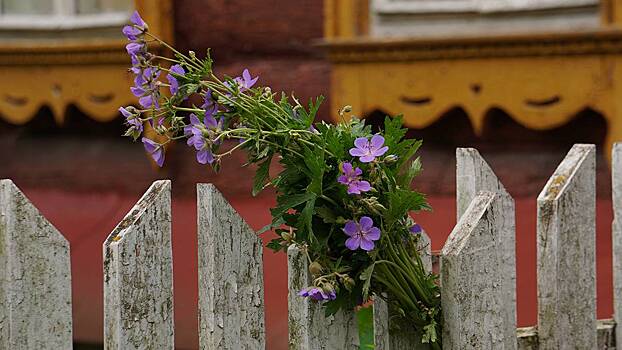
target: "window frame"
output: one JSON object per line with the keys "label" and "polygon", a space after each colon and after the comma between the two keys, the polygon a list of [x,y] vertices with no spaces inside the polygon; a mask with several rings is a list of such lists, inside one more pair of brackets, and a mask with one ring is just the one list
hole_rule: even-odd
{"label": "window frame", "polygon": [[370,0],[372,11],[379,15],[415,14],[471,13],[514,12],[527,11],[548,10],[558,8],[568,8],[590,6],[597,6],[600,0],[547,0],[543,1],[523,0]]}

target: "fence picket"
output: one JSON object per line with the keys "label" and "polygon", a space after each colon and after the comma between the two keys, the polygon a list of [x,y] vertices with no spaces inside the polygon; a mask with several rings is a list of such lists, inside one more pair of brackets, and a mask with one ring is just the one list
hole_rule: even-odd
{"label": "fence picket", "polygon": [[174,343],[172,258],[171,235],[171,214],[170,181],[156,181],[112,232],[104,243],[104,345],[106,349],[114,350],[139,349],[174,349]]}
{"label": "fence picket", "polygon": [[[613,263],[613,271],[614,291],[613,295],[614,301],[614,318],[617,324],[622,323],[622,143],[616,143],[613,148],[612,161],[612,199],[614,218],[612,229]],[[617,344],[622,344],[622,326],[616,327],[615,336]]]}
{"label": "fence picket", "polygon": [[293,245],[288,248],[288,287],[289,293],[288,297],[289,313],[289,350],[312,350],[359,349],[358,329],[354,312],[346,312],[340,311],[336,315],[325,318],[325,313],[321,304],[297,295],[300,290],[311,284],[311,278],[308,268],[308,260],[305,254]]}
{"label": "fence picket", "polygon": [[256,234],[231,206],[217,189],[212,184],[197,184],[198,216],[198,254],[199,276],[199,341],[201,349],[251,349],[265,349],[263,275],[263,244]]}
{"label": "fence picket", "polygon": [[538,263],[538,336],[541,349],[595,349],[597,345],[595,272],[595,145],[574,145],[547,183],[538,197],[537,237]]}
{"label": "fence picket", "polygon": [[514,287],[512,276],[508,271],[508,266],[514,266],[514,248],[506,243],[514,239],[513,233],[507,230],[502,218],[514,215],[510,212],[504,212],[505,204],[501,195],[491,192],[480,192],[471,202],[449,237],[442,251],[441,266],[441,283],[442,289],[441,298],[444,323],[443,328],[443,349],[516,349],[516,321],[513,295]]}
{"label": "fence picket", "polygon": [[56,228],[47,221],[11,180],[0,180],[0,349],[72,349],[72,317],[70,255],[69,244]]}

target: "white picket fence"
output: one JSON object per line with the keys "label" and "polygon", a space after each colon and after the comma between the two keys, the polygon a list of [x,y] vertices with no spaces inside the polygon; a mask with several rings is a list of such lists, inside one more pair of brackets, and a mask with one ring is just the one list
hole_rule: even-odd
{"label": "white picket fence", "polygon": [[[616,340],[622,341],[622,328],[614,330],[622,315],[622,144],[616,144],[613,151],[613,263],[615,320],[596,320],[595,257],[595,146],[575,144],[538,197],[537,245],[538,249],[538,327],[516,328],[516,291],[514,202],[490,168],[475,149],[457,149],[457,212],[459,220],[442,250],[441,271],[444,349],[614,349]],[[69,244],[59,232],[47,221],[10,180],[0,180],[0,349],[72,349],[71,282]],[[105,301],[104,340],[106,349],[174,349],[170,181],[156,181],[103,243],[104,295]],[[261,241],[212,184],[198,184],[199,343],[201,349],[265,349],[262,250]],[[358,349],[357,323],[352,312],[342,312],[326,320],[320,305],[297,296],[297,291],[309,284],[307,261],[295,247],[288,249],[289,285],[289,349]],[[376,349],[399,350],[420,348],[406,325],[392,324],[400,320],[390,316],[386,303],[375,301],[374,316]],[[431,267],[429,243],[424,262]]]}

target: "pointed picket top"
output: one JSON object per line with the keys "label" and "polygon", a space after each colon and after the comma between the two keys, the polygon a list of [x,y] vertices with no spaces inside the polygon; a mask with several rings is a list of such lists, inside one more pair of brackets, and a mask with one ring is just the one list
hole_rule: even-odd
{"label": "pointed picket top", "polygon": [[505,216],[513,216],[513,212],[504,212],[505,204],[501,195],[491,192],[480,192],[473,200],[458,222],[448,239],[442,251],[441,264],[441,300],[444,323],[443,328],[443,349],[516,349],[516,323],[514,299],[515,283],[512,273],[514,269],[514,247],[506,244],[514,238],[509,237],[501,218]]}
{"label": "pointed picket top", "polygon": [[308,258],[297,246],[291,245],[288,249],[288,288],[289,322],[289,350],[331,350],[335,349],[352,350],[359,350],[359,345],[357,321],[353,311],[340,311],[333,316],[325,317],[325,311],[322,304],[297,295],[299,291],[311,285],[311,276],[308,270]]}
{"label": "pointed picket top", "polygon": [[595,145],[573,145],[573,147],[551,177],[538,197],[537,237],[538,301],[538,334],[540,347],[546,349],[559,349],[570,348],[593,349],[597,347],[596,325],[595,252]]}
{"label": "pointed picket top", "polygon": [[[622,324],[622,143],[617,143],[613,145],[612,158],[612,198],[614,218],[612,229],[613,263],[613,269],[614,291],[613,295],[614,301],[614,318],[618,326]],[[616,327],[616,344],[622,344],[622,326]]]}
{"label": "pointed picket top", "polygon": [[72,345],[72,316],[70,254],[69,243],[55,227],[48,222],[11,180],[0,180],[0,349],[70,349]]}
{"label": "pointed picket top", "polygon": [[104,257],[104,345],[107,350],[144,349],[174,349],[172,257],[171,234],[171,182],[166,179],[154,182],[138,202],[112,232],[103,245]]}
{"label": "pointed picket top", "polygon": [[198,215],[198,258],[199,280],[199,341],[200,349],[265,349],[265,340],[263,272],[263,242],[212,184],[197,184]]}
{"label": "pointed picket top", "polygon": [[[457,219],[466,211],[471,202],[480,191],[488,191],[498,193],[512,205],[512,211],[514,205],[513,200],[503,185],[498,179],[491,168],[476,149],[472,148],[456,148],[456,185],[457,207]],[[514,227],[513,221],[510,227]]]}

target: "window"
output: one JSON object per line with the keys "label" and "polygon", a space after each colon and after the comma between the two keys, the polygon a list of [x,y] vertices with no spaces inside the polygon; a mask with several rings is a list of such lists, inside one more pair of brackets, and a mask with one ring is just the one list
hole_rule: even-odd
{"label": "window", "polygon": [[599,0],[371,0],[370,20],[370,32],[372,36],[388,37],[403,36],[450,36],[458,34],[476,35],[481,34],[502,34],[541,31],[569,31],[588,28],[595,29],[600,23],[598,8]]}
{"label": "window", "polygon": [[0,0],[0,38],[17,40],[22,39],[48,39],[84,37],[86,35],[92,37],[118,37],[118,27],[127,22],[131,11],[134,6],[131,0]]}
{"label": "window", "polygon": [[433,13],[444,13],[477,12],[481,13],[492,12],[503,12],[522,11],[577,7],[594,5],[598,5],[598,0],[372,0],[374,12],[381,14]]}

